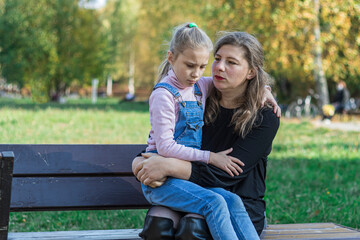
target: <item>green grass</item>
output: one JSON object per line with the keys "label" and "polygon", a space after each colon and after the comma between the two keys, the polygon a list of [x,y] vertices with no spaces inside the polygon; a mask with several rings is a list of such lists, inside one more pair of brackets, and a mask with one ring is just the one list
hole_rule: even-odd
{"label": "green grass", "polygon": [[[333,222],[355,228],[360,228],[360,159],[359,148],[360,140],[358,132],[345,132],[316,128],[307,122],[291,122],[283,119],[273,146],[273,150],[269,158],[267,177],[267,190],[266,195],[268,223]],[[100,99],[96,105],[91,104],[90,100],[78,100],[70,101],[66,104],[36,104],[24,99],[12,100],[0,98],[0,111],[1,143],[115,143],[145,143],[150,127],[149,122],[148,105],[144,103],[120,103],[115,99]],[[115,211],[80,211],[58,212],[32,212],[10,213],[10,231],[41,231],[95,229],[130,228],[141,228],[146,210],[117,210]]]}
{"label": "green grass", "polygon": [[17,232],[28,231],[60,231],[96,229],[112,229],[135,228],[141,228],[146,214],[146,210],[100,210],[96,211],[71,211],[49,212],[31,212],[11,213],[10,216],[9,231]]}
{"label": "green grass", "polygon": [[0,126],[2,130],[2,143],[31,143],[35,144],[42,143],[100,143],[104,144],[111,143],[146,143],[147,133],[150,129],[148,107],[147,103],[138,103],[120,102],[115,99],[99,99],[98,104],[93,104],[88,100],[82,100],[72,101],[67,104],[59,104],[55,103],[45,104],[35,104],[28,100],[17,100],[13,102],[7,99],[0,99],[0,107],[1,111]]}
{"label": "green grass", "polygon": [[283,122],[277,135],[269,161],[267,181],[267,193],[266,197],[267,207],[267,215],[271,223],[291,223],[314,222],[332,222],[356,228],[360,227],[360,163],[359,146],[360,140],[358,132],[342,132],[321,128],[315,129],[309,122],[295,123]]}

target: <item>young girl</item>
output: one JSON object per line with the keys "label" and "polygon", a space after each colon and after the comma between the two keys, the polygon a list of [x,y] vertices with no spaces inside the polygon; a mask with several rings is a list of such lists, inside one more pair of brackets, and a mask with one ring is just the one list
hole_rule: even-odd
{"label": "young girl", "polygon": [[209,55],[212,50],[212,43],[206,34],[193,23],[182,25],[175,29],[174,35],[170,45],[170,49],[167,54],[167,58],[162,65],[162,70],[159,76],[153,92],[149,98],[151,130],[149,135],[147,152],[156,152],[163,156],[179,158],[191,161],[202,161],[213,165],[227,172],[231,175],[236,174],[242,169],[236,164],[241,164],[240,161],[224,154],[219,154],[199,150],[201,146],[201,142],[204,106],[208,90],[212,83],[212,79],[201,77],[208,63]]}
{"label": "young girl", "polygon": [[[212,50],[212,42],[206,34],[193,23],[186,23],[175,28],[166,59],[162,65],[162,69],[149,101],[151,129],[149,136],[147,152],[155,152],[163,156],[177,158],[190,161],[201,161],[215,166],[225,171],[232,176],[237,175],[242,171],[240,167],[243,163],[236,158],[229,156],[231,149],[218,153],[200,150],[202,133],[204,107],[206,96],[212,83],[212,79],[201,77],[208,63],[209,55]],[[240,198],[236,195],[223,189],[215,188],[206,189],[187,181],[170,177],[161,187],[155,188],[142,185],[143,192],[147,200],[152,204],[166,206],[179,211],[195,213],[204,216],[214,239],[228,240],[241,239],[259,239],[254,227]],[[150,239],[144,231],[142,235],[145,239]]]}

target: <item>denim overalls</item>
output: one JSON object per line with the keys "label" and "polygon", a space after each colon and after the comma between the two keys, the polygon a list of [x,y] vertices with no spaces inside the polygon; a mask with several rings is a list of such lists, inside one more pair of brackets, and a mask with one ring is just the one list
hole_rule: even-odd
{"label": "denim overalls", "polygon": [[[258,240],[259,238],[240,197],[235,194],[221,188],[205,188],[186,180],[169,177],[162,186],[155,188],[141,184],[144,196],[150,204],[166,206],[178,211],[196,213],[205,217],[211,233],[214,240],[254,239]],[[203,120],[203,107],[201,101],[183,101],[181,96],[176,88],[167,83],[160,83],[154,86],[154,90],[160,87],[167,89],[179,102],[179,111],[178,120],[175,125],[174,140],[179,144],[194,148],[200,149],[201,145]],[[201,99],[202,94],[196,83],[194,86],[194,94],[197,99]],[[150,152],[157,152],[155,150]]]}
{"label": "denim overalls", "polygon": [[201,147],[202,132],[202,128],[204,124],[203,118],[204,110],[201,101],[202,94],[197,84],[194,85],[194,94],[197,101],[183,101],[181,96],[178,90],[174,87],[167,83],[159,83],[155,85],[154,90],[158,88],[164,88],[168,90],[174,97],[178,101],[179,107],[178,115],[178,119],[175,126],[174,135],[174,140],[179,144],[189,147],[200,149]]}

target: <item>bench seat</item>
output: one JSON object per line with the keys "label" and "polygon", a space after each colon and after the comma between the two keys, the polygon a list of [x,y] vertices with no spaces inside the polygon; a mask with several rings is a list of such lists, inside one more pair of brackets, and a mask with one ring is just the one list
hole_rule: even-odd
{"label": "bench seat", "polygon": [[[350,228],[345,227],[332,223],[306,223],[304,224],[283,224],[269,225],[262,235],[260,239],[271,239],[273,240],[278,239],[284,240],[291,239],[313,240],[344,239],[344,240],[351,239],[360,239],[360,232]],[[122,229],[118,230],[99,230],[77,231],[40,232],[14,233],[9,233],[9,240],[73,240],[77,239],[100,240],[114,239],[129,240],[139,240],[138,233],[142,230],[138,229]]]}
{"label": "bench seat", "polygon": [[288,240],[292,239],[313,240],[324,240],[337,239],[339,240],[360,239],[360,232],[354,229],[346,227],[332,223],[303,223],[301,224],[279,224],[269,225],[262,235],[261,239],[275,239]]}
{"label": "bench seat", "polygon": [[21,233],[23,232],[11,233],[11,231],[8,235],[8,240],[73,240],[77,239],[82,240],[80,239],[93,240],[113,240],[117,239],[126,240],[138,240],[142,239],[138,237],[138,233],[142,230],[138,229],[121,229],[117,230],[96,230],[74,231],[66,231],[44,232],[29,232]]}

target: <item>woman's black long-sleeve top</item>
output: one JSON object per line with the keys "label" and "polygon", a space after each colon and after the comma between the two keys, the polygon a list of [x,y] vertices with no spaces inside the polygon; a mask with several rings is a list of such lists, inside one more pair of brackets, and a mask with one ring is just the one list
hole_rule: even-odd
{"label": "woman's black long-sleeve top", "polygon": [[205,187],[222,187],[240,196],[259,235],[263,229],[265,216],[265,203],[264,199],[265,191],[265,183],[267,160],[267,156],[270,154],[273,140],[277,132],[280,122],[271,108],[264,108],[259,111],[255,125],[250,132],[243,138],[238,135],[230,124],[234,110],[230,109],[222,108],[214,123],[203,128],[202,149],[217,152],[233,148],[231,155],[239,159],[245,163],[244,170],[239,176],[232,177],[225,172],[211,165],[199,162],[192,162],[192,171],[190,181]]}

